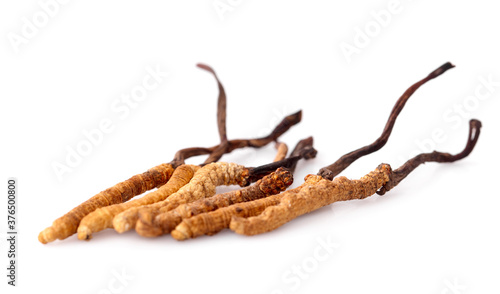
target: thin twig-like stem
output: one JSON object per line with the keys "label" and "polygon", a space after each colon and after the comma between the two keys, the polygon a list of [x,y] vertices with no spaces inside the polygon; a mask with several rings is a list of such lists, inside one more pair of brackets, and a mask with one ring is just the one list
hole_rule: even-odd
{"label": "thin twig-like stem", "polygon": [[469,125],[470,125],[469,134],[466,146],[460,153],[453,155],[449,153],[445,153],[436,151],[429,153],[422,153],[412,158],[400,167],[391,173],[389,182],[384,185],[376,194],[383,195],[396,186],[404,179],[415,169],[422,164],[429,162],[450,163],[462,159],[470,154],[474,148],[478,140],[480,134],[481,122],[475,119],[471,119]]}
{"label": "thin twig-like stem", "polygon": [[273,162],[280,161],[286,158],[288,151],[288,147],[285,143],[281,142],[276,142],[275,147],[277,149],[277,153],[273,161]]}
{"label": "thin twig-like stem", "polygon": [[250,177],[248,181],[253,182],[276,170],[277,168],[282,167],[286,168],[293,174],[296,167],[298,161],[303,158],[307,160],[316,157],[317,151],[313,147],[313,137],[309,137],[300,141],[299,141],[292,152],[289,157],[284,159],[285,160],[278,161],[257,167],[249,168]]}
{"label": "thin twig-like stem", "polygon": [[[224,215],[231,214],[232,218],[230,228],[237,233],[247,235],[254,235],[271,231],[300,216],[335,202],[357,199],[363,199],[377,193],[382,195],[394,187],[417,167],[426,162],[453,162],[468,156],[476,145],[480,132],[481,123],[473,119],[470,123],[470,130],[466,146],[463,151],[455,155],[447,153],[436,152],[421,154],[411,159],[394,172],[388,164],[381,164],[373,171],[358,180],[350,180],[345,177],[340,176],[331,181],[318,175],[309,175],[301,186],[287,191],[277,196],[272,196],[227,208]],[[185,233],[180,236],[181,230],[176,228],[177,233],[172,232],[173,237],[180,240],[201,234],[193,232],[200,228],[204,229],[204,222],[199,220],[204,217],[208,220],[214,214],[200,214],[197,218],[199,228],[191,226],[186,222],[184,228],[178,227]],[[202,235],[207,231],[201,231]]]}
{"label": "thin twig-like stem", "polygon": [[210,66],[201,63],[196,66],[211,73],[217,81],[219,92],[217,111],[217,122],[220,139],[220,144],[210,147],[194,147],[182,149],[177,152],[170,163],[174,168],[185,163],[185,160],[191,157],[202,155],[209,155],[207,159],[204,161],[203,165],[218,161],[223,155],[231,152],[236,149],[247,147],[261,148],[273,141],[277,141],[279,137],[293,126],[301,121],[302,113],[301,111],[289,115],[282,120],[268,136],[254,139],[244,139],[228,140],[226,128],[226,111],[227,97],[223,86],[215,72]]}
{"label": "thin twig-like stem", "polygon": [[208,158],[205,160],[204,164],[215,162],[219,160],[228,148],[228,144],[226,122],[226,118],[227,98],[224,87],[218,78],[214,70],[210,66],[203,64],[197,64],[198,67],[212,73],[217,82],[218,86],[219,93],[217,107],[217,122],[218,130],[220,138],[220,142],[219,146],[212,151]]}
{"label": "thin twig-like stem", "polygon": [[[298,156],[302,157],[306,159],[314,158],[316,156],[317,152],[313,147],[313,137],[308,137],[298,142],[297,144],[292,151],[289,157],[294,157]],[[299,161],[294,161],[290,167],[289,166],[289,170],[293,173],[295,169],[298,162]]]}
{"label": "thin twig-like stem", "polygon": [[[231,145],[227,138],[226,118],[227,98],[224,88],[222,84],[218,78],[215,72],[210,66],[203,64],[197,64],[198,67],[212,73],[218,84],[219,93],[217,111],[217,121],[220,138],[220,144],[213,149],[210,153],[209,157],[205,160],[204,164],[206,164],[218,161],[225,153],[229,153],[236,148],[242,148],[237,145],[239,143],[233,141]],[[273,142],[280,136],[279,132],[283,131],[282,127],[285,127],[284,131],[288,130],[290,121],[285,119],[282,123],[284,122],[285,124],[281,124],[275,129],[276,133],[273,137]],[[248,143],[253,143],[248,141],[249,142],[239,142],[245,145]],[[262,142],[254,142],[259,145]],[[292,122],[293,124],[293,119],[297,119],[292,117]],[[254,147],[261,147],[259,146],[251,146]],[[241,147],[247,147],[246,145]]]}
{"label": "thin twig-like stem", "polygon": [[270,134],[264,137],[253,139],[241,139],[229,140],[226,148],[222,150],[217,148],[221,145],[220,144],[208,148],[202,147],[193,147],[179,150],[175,155],[171,163],[175,167],[176,167],[184,163],[186,159],[194,156],[211,154],[210,156],[205,162],[205,164],[217,161],[222,155],[232,152],[236,149],[248,147],[259,148],[277,140],[280,136],[293,126],[301,121],[301,111],[299,111],[286,117],[280,122]]}
{"label": "thin twig-like stem", "polygon": [[382,148],[387,142],[394,126],[396,120],[399,114],[408,100],[418,88],[430,80],[439,76],[455,66],[449,62],[447,62],[432,72],[426,77],[408,88],[398,100],[392,110],[381,136],[378,138],[371,144],[346,154],[341,157],[334,163],[321,169],[318,174],[324,178],[331,180],[351,164],[361,157],[374,152]]}
{"label": "thin twig-like stem", "polygon": [[223,86],[215,72],[210,66],[200,63],[196,66],[211,73],[217,81],[219,93],[217,108],[217,122],[221,145],[228,141],[227,136],[226,123],[226,119],[227,97]]}

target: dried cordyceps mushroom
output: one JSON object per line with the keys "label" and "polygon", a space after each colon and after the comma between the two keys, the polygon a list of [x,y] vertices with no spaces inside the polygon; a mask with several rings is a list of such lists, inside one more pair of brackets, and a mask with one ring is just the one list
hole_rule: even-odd
{"label": "dried cordyceps mushroom", "polygon": [[[426,162],[453,162],[469,155],[472,151],[479,137],[481,124],[478,120],[471,120],[468,140],[465,149],[458,154],[454,155],[435,151],[431,153],[420,154],[411,159],[398,169],[394,171],[386,164],[382,164],[374,171],[359,180],[349,180],[344,177],[338,177],[332,180],[332,175],[336,175],[361,156],[371,153],[379,149],[384,145],[388,138],[397,116],[401,109],[397,107],[407,95],[403,95],[398,102],[392,112],[383,134],[375,143],[347,154],[333,164],[320,170],[319,175],[308,175],[301,186],[283,193],[278,205],[268,206],[258,215],[246,218],[234,216],[230,224],[230,228],[237,233],[247,235],[254,235],[270,231],[301,215],[337,201],[356,199],[362,199],[376,193],[382,195],[394,187],[418,166]],[[425,79],[412,86],[413,90],[426,81],[439,75],[448,69],[453,67],[450,63],[446,63],[432,73]]]}
{"label": "dried cordyceps mushroom", "polygon": [[[186,159],[194,156],[203,155],[210,155],[203,164],[206,164],[217,161],[223,154],[232,152],[236,149],[248,147],[260,148],[276,140],[291,127],[301,121],[301,110],[284,118],[269,135],[261,138],[253,139],[245,139],[227,140],[225,123],[226,109],[226,97],[225,92],[220,82],[212,69],[205,65],[197,65],[201,68],[209,71],[213,73],[219,85],[218,111],[217,115],[219,132],[221,137],[221,144],[211,147],[194,147],[179,150],[175,155],[173,160],[167,164],[162,164],[155,167],[142,174],[136,175],[125,181],[120,183],[97,194],[88,200],[79,205],[63,216],[55,220],[52,225],[41,232],[38,237],[39,241],[44,244],[54,241],[57,239],[62,240],[76,233],[79,225],[81,221],[85,216],[99,208],[122,203],[132,198],[156,187],[160,187],[166,183],[176,168],[184,164]],[[105,219],[98,219],[100,223],[107,224],[111,216],[107,216],[103,215]]]}
{"label": "dried cordyceps mushroom", "polygon": [[[388,164],[381,164],[373,171],[358,180],[350,180],[344,177],[335,177],[353,162],[361,157],[377,151],[387,143],[397,118],[410,96],[422,85],[454,67],[451,63],[446,63],[412,86],[398,99],[380,137],[373,143],[346,154],[330,165],[321,169],[317,175],[307,175],[304,184],[278,195],[291,184],[291,174],[300,158],[315,158],[316,152],[312,146],[312,138],[300,141],[287,159],[287,145],[277,142],[278,137],[301,119],[300,112],[285,118],[268,137],[251,140],[228,140],[226,133],[226,95],[223,87],[214,71],[208,66],[199,63],[199,67],[212,73],[218,83],[219,93],[217,119],[220,141],[218,145],[208,148],[189,148],[178,151],[171,163],[162,165],[155,175],[146,174],[136,176],[95,196],[63,217],[61,221],[41,233],[38,239],[43,243],[65,238],[80,224],[78,231],[80,239],[90,240],[92,233],[111,226],[111,221],[116,230],[120,232],[133,228],[142,236],[156,236],[170,232],[175,239],[182,240],[203,235],[212,235],[227,227],[240,234],[253,235],[271,231],[299,216],[335,202],[356,199],[363,199],[376,193],[382,195],[396,186],[419,165],[428,162],[453,162],[469,155],[475,147],[480,133],[481,123],[477,120],[471,120],[468,140],[465,149],[456,155],[436,151],[418,155],[394,171]],[[232,163],[214,163],[224,154],[243,147],[262,147],[272,141],[276,142],[277,154],[275,162],[254,168],[248,168]],[[243,186],[256,181],[253,186],[214,196],[216,186],[237,184]],[[184,165],[185,158],[205,154],[209,155],[202,167]],[[160,188],[141,199],[118,205],[107,206],[125,201],[155,186]],[[97,209],[94,213],[84,216]]]}
{"label": "dried cordyceps mushroom", "polygon": [[394,187],[418,166],[426,162],[436,162],[447,163],[462,159],[470,154],[478,140],[480,132],[481,124],[478,120],[471,120],[468,141],[463,151],[455,155],[435,151],[431,153],[420,154],[406,162],[403,166],[393,172],[388,164],[382,164],[374,171],[358,180],[350,180],[344,177],[337,177],[332,181],[317,175],[308,175],[305,182],[300,187],[284,192],[279,204],[265,208],[261,214],[247,218],[239,217],[233,217],[229,227],[238,234],[253,235],[271,231],[299,216],[338,201],[357,199],[362,199],[377,193],[382,195]]}
{"label": "dried cordyceps mushroom", "polygon": [[283,168],[279,169],[263,178],[252,185],[239,190],[232,191],[216,195],[205,199],[201,199],[187,204],[183,204],[172,210],[160,213],[153,219],[151,223],[140,222],[141,225],[136,228],[138,234],[145,237],[154,237],[169,233],[184,219],[187,219],[199,214],[212,211],[238,203],[251,201],[263,198],[280,193],[292,184],[293,178],[291,172]]}

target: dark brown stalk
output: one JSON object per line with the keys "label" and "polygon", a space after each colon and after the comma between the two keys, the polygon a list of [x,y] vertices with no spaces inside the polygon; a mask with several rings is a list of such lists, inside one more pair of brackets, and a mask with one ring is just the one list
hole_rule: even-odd
{"label": "dark brown stalk", "polygon": [[[313,137],[308,137],[298,142],[297,144],[292,151],[289,157],[294,157],[298,156],[302,157],[306,159],[314,158],[315,157],[317,152],[313,147]],[[295,169],[298,162],[299,161],[294,161],[294,162],[289,168],[289,170],[293,173]]]}
{"label": "dark brown stalk", "polygon": [[248,147],[259,148],[265,146],[271,142],[276,141],[279,137],[293,126],[301,121],[301,111],[289,115],[282,120],[268,136],[254,139],[243,139],[229,140],[227,143],[227,148],[222,149],[218,148],[221,144],[207,148],[201,147],[197,147],[182,149],[176,153],[171,163],[175,167],[184,164],[186,159],[191,157],[210,154],[210,157],[205,162],[205,164],[217,161],[222,155],[232,152],[236,149]]}
{"label": "dark brown stalk", "polygon": [[[284,192],[279,195],[231,206],[219,213],[227,219],[226,215],[231,215],[232,219],[229,226],[234,231],[239,234],[254,235],[271,231],[300,216],[335,202],[357,199],[363,199],[376,193],[383,194],[393,188],[419,165],[426,162],[452,162],[468,156],[476,145],[480,131],[481,123],[473,119],[470,124],[470,130],[465,150],[455,155],[437,152],[421,154],[412,159],[393,172],[388,164],[381,164],[373,171],[358,180],[350,180],[345,177],[340,176],[331,181],[318,175],[309,175],[301,186]],[[182,240],[214,232],[205,224],[217,223],[213,220],[222,219],[216,217],[213,212],[209,212],[184,221],[176,227],[176,231],[172,231],[172,236],[178,240]]]}
{"label": "dark brown stalk", "polygon": [[271,142],[275,141],[284,133],[293,126],[301,121],[302,115],[302,111],[300,110],[297,112],[292,114],[285,117],[275,128],[268,136],[256,139],[252,139],[248,140],[247,139],[233,140],[229,141],[229,145],[228,149],[226,153],[229,153],[236,149],[247,147],[259,148],[264,146]]}
{"label": "dark brown stalk", "polygon": [[450,163],[462,159],[470,154],[474,148],[478,140],[480,134],[481,122],[473,118],[470,122],[469,134],[466,146],[460,153],[453,155],[446,153],[436,151],[429,153],[422,153],[412,158],[400,167],[391,173],[389,182],[384,185],[376,194],[383,195],[396,186],[404,179],[415,169],[422,164],[429,162]]}
{"label": "dark brown stalk", "polygon": [[227,98],[225,90],[214,70],[208,65],[200,63],[196,66],[211,73],[217,81],[219,93],[217,107],[217,122],[220,139],[220,144],[209,148],[199,147],[188,148],[180,150],[176,153],[171,163],[175,167],[184,164],[186,159],[192,157],[202,155],[209,155],[207,159],[204,161],[203,165],[218,161],[224,154],[229,153],[238,148],[250,147],[259,148],[266,145],[271,142],[276,140],[292,126],[301,121],[301,110],[284,118],[268,136],[255,139],[248,139],[228,140],[227,135],[226,118]]}
{"label": "dark brown stalk", "polygon": [[[431,153],[420,154],[409,160],[394,172],[388,164],[381,164],[373,171],[358,180],[350,180],[343,176],[336,177],[332,180],[330,176],[341,171],[347,166],[358,158],[377,150],[384,145],[388,138],[397,116],[407,99],[400,98],[396,104],[381,137],[372,144],[347,154],[332,165],[323,169],[316,175],[308,175],[302,185],[278,195],[228,207],[221,214],[233,216],[229,227],[237,233],[247,235],[255,235],[273,230],[302,215],[338,201],[362,199],[377,193],[382,195],[396,186],[417,167],[426,162],[453,162],[469,155],[475,147],[480,134],[481,123],[477,120],[470,120],[470,129],[466,146],[463,151],[455,155],[435,151]],[[212,232],[206,225],[211,219],[215,219],[214,213],[209,212],[184,221],[172,232],[172,236],[179,240],[194,237]],[[407,97],[426,81],[438,76],[453,66],[447,63],[432,73],[425,79],[414,85],[401,98]]]}
{"label": "dark brown stalk", "polygon": [[201,63],[196,66],[207,71],[211,73],[217,81],[219,93],[218,99],[217,110],[217,121],[218,129],[220,137],[221,145],[222,145],[228,141],[227,137],[226,122],[226,115],[227,101],[226,94],[224,88],[222,84],[218,78],[214,70],[209,66]]}
{"label": "dark brown stalk", "polygon": [[321,169],[318,174],[324,178],[331,180],[351,164],[361,157],[374,152],[382,148],[387,142],[394,126],[396,120],[399,114],[408,100],[418,88],[430,80],[439,76],[455,66],[449,62],[447,62],[429,74],[428,76],[416,83],[406,90],[396,103],[391,112],[388,120],[380,137],[371,144],[346,154],[340,158],[334,163]]}
{"label": "dark brown stalk", "polygon": [[250,177],[248,181],[253,182],[269,174],[274,171],[279,167],[283,167],[287,169],[292,173],[293,173],[296,167],[298,161],[303,158],[307,160],[316,157],[317,151],[313,147],[313,137],[309,137],[298,142],[294,149],[288,158],[268,164],[253,168],[249,168]]}

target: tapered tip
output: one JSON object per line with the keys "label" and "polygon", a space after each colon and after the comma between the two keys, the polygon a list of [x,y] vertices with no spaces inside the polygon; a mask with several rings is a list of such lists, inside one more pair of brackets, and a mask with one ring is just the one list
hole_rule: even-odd
{"label": "tapered tip", "polygon": [[302,119],[302,110],[300,110],[288,117],[292,119],[292,121],[297,123],[301,121]]}
{"label": "tapered tip", "polygon": [[215,72],[212,67],[211,67],[207,65],[202,63],[199,63],[195,65],[197,66],[197,67],[205,70],[210,72],[215,75]]}
{"label": "tapered tip", "polygon": [[450,69],[455,67],[456,66],[449,62],[447,62],[435,70],[431,73],[429,74],[429,78],[433,78],[437,77],[445,72]]}
{"label": "tapered tip", "polygon": [[46,244],[48,243],[56,240],[55,235],[55,233],[53,227],[48,227],[38,234],[38,238],[39,242],[43,243],[41,244]]}

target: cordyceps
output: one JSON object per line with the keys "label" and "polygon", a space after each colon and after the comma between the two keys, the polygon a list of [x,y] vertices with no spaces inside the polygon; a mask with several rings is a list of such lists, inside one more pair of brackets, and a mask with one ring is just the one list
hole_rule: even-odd
{"label": "cordyceps", "polygon": [[375,170],[358,180],[350,180],[344,177],[337,177],[332,181],[317,175],[308,175],[304,184],[297,188],[284,193],[277,205],[268,207],[259,215],[247,218],[234,217],[230,224],[230,228],[237,233],[247,235],[255,235],[273,230],[299,216],[338,201],[357,199],[362,199],[377,193],[381,195],[393,188],[412,171],[421,164],[428,162],[453,162],[468,156],[473,149],[479,136],[481,124],[478,120],[471,120],[469,136],[465,150],[455,155],[435,151],[431,153],[420,154],[406,162],[403,166],[393,171],[388,164],[381,164]]}
{"label": "cordyceps", "polygon": [[[215,72],[205,64],[197,66],[212,73],[218,83],[219,93],[217,119],[220,141],[218,145],[208,148],[189,148],[178,151],[170,163],[158,166],[98,194],[54,222],[53,226],[40,233],[39,240],[43,243],[68,237],[78,229],[78,238],[88,240],[96,232],[112,226],[120,233],[133,228],[142,236],[157,236],[170,232],[175,239],[182,240],[203,235],[212,235],[226,228],[245,235],[255,235],[273,230],[301,215],[338,201],[361,199],[377,194],[382,195],[396,186],[418,166],[427,162],[453,162],[469,156],[479,139],[481,124],[478,120],[471,120],[467,144],[463,151],[455,155],[435,151],[418,155],[394,171],[388,164],[381,164],[374,170],[356,181],[337,175],[359,158],[377,151],[387,143],[398,116],[408,100],[419,87],[454,67],[451,63],[446,63],[406,90],[393,107],[382,134],[371,144],[345,154],[332,164],[321,169],[317,175],[308,175],[299,187],[283,192],[292,183],[292,173],[299,159],[315,158],[316,151],[312,146],[312,138],[301,140],[286,159],[287,147],[276,139],[301,120],[301,111],[286,117],[268,136],[258,139],[228,140],[226,133],[226,94]],[[225,154],[242,147],[261,147],[274,141],[278,152],[275,162],[254,168],[250,168],[232,163],[216,162]],[[216,186],[237,184],[243,186],[256,181],[254,185],[215,196]],[[199,155],[209,155],[201,166],[184,164],[185,159]],[[133,197],[155,187],[159,189],[137,200],[126,202]]]}
{"label": "cordyceps", "polygon": [[383,194],[394,187],[420,164],[427,162],[452,162],[468,156],[473,149],[479,137],[481,123],[476,120],[471,120],[468,142],[464,150],[455,156],[447,153],[436,152],[425,154],[421,154],[410,160],[394,172],[388,164],[381,164],[375,170],[358,180],[350,180],[344,177],[333,178],[353,162],[361,157],[376,151],[383,147],[387,141],[397,118],[409,97],[422,85],[453,67],[451,63],[446,63],[409,88],[397,102],[392,111],[382,134],[375,142],[362,148],[358,149],[343,156],[333,164],[321,169],[318,175],[308,175],[301,186],[278,195],[249,202],[234,205],[215,211],[198,215],[182,221],[171,234],[175,238],[179,240],[196,237],[202,235],[211,235],[216,232],[212,228],[212,224],[219,223],[231,217],[230,228],[237,233],[247,235],[254,235],[270,231],[301,215],[337,201],[365,198],[376,193]]}
{"label": "cordyceps", "polygon": [[166,184],[176,169],[184,164],[185,160],[191,157],[201,155],[209,155],[204,164],[212,163],[220,159],[223,154],[229,153],[237,149],[247,147],[260,148],[276,140],[289,129],[301,120],[301,110],[284,118],[269,135],[261,138],[228,140],[226,134],[226,95],[222,85],[212,69],[208,66],[199,63],[199,67],[212,73],[216,79],[219,89],[217,120],[221,143],[212,147],[196,147],[181,149],[175,155],[173,160],[169,163],[159,165],[142,174],[136,175],[125,181],[120,183],[97,194],[54,221],[52,225],[41,232],[38,237],[39,241],[44,244],[51,242],[57,239],[62,240],[76,233],[83,218],[98,210],[81,229],[80,238],[89,239],[92,233],[109,227],[114,216],[125,208],[136,205],[142,205],[147,202],[162,200],[180,188],[182,183],[186,183],[185,175],[176,176],[176,179],[183,177],[181,181],[172,184],[144,200],[120,207],[116,206],[110,209],[99,209],[101,208],[124,203],[132,198],[156,187],[160,187]]}
{"label": "cordyceps", "polygon": [[250,168],[250,173],[257,177],[261,174],[266,174],[270,171],[280,167],[278,169],[257,182],[253,185],[242,189],[221,194],[215,196],[178,206],[172,205],[168,199],[161,203],[154,204],[155,208],[144,207],[139,209],[140,213],[140,219],[136,227],[137,234],[148,237],[153,237],[168,233],[173,229],[183,220],[205,212],[213,211],[231,205],[235,203],[246,202],[266,197],[277,194],[285,190],[293,181],[292,174],[296,166],[297,161],[301,158],[309,159],[316,157],[316,150],[312,147],[313,143],[312,136],[298,142],[288,159],[282,159],[283,155],[282,152],[286,156],[283,146],[287,146],[282,143],[277,146],[278,154],[275,159],[274,163],[255,168]]}

